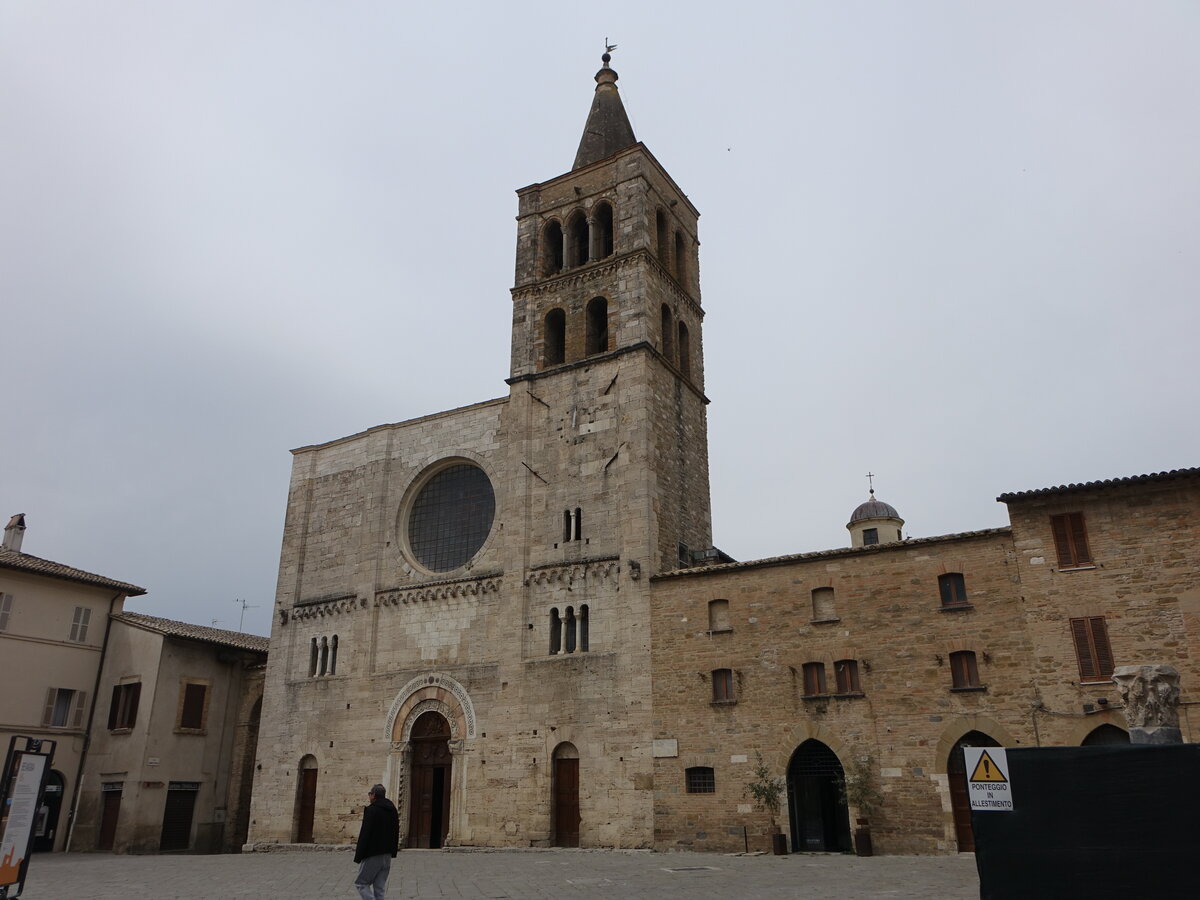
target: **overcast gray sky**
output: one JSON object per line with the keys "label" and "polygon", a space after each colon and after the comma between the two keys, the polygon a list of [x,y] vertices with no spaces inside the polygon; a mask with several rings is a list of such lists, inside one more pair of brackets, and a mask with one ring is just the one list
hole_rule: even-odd
{"label": "overcast gray sky", "polygon": [[715,542],[739,560],[846,545],[848,513],[866,496],[866,471],[919,537],[1005,524],[997,493],[1200,464],[1196,337],[1200,329],[1200,2],[1116,2],[458,3],[7,0],[0,6],[0,325],[4,392],[0,431],[0,514],[27,513],[25,551],[149,588],[129,609],[236,629],[244,597],[246,630],[268,633],[292,448],[506,394],[517,188],[569,170],[586,116],[605,37],[620,44],[613,61],[633,127],[699,208]]}

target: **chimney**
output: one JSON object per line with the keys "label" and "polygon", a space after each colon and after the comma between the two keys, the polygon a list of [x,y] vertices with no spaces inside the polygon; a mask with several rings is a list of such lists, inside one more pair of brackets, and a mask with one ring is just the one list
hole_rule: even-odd
{"label": "chimney", "polygon": [[4,548],[15,552],[20,552],[24,533],[26,529],[25,520],[25,514],[17,514],[12,517],[4,530],[3,545]]}

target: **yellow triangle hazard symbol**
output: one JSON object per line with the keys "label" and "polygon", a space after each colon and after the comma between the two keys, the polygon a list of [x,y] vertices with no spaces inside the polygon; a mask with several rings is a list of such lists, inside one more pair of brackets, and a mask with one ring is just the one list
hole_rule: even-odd
{"label": "yellow triangle hazard symbol", "polygon": [[985,750],[981,755],[977,764],[969,779],[972,782],[993,782],[1006,783],[1007,779],[996,764]]}

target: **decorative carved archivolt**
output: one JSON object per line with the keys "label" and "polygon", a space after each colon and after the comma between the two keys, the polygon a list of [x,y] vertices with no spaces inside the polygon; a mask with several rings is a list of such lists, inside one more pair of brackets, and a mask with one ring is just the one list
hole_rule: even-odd
{"label": "decorative carved archivolt", "polygon": [[296,620],[315,619],[351,612],[359,608],[365,608],[367,604],[365,597],[360,602],[356,595],[352,595],[322,602],[307,602],[292,609],[291,618]]}
{"label": "decorative carved archivolt", "polygon": [[618,559],[611,559],[543,567],[528,573],[524,580],[524,585],[564,584],[569,586],[577,582],[593,581],[598,582],[608,580],[617,581],[620,573],[620,564]]}
{"label": "decorative carved archivolt", "polygon": [[500,591],[502,581],[501,577],[489,577],[477,580],[420,586],[403,589],[393,589],[377,592],[375,596],[375,606],[392,606],[458,598],[480,597]]}
{"label": "decorative carved archivolt", "polygon": [[[411,725],[420,713],[413,714],[415,710],[435,709],[450,720],[453,738],[474,738],[476,734],[476,717],[473,703],[465,687],[450,675],[440,672],[429,672],[412,679],[398,692],[391,705],[386,720],[384,739],[393,743],[393,749],[406,744]],[[395,730],[398,720],[404,729],[403,740],[397,742]],[[465,735],[458,726],[459,720],[465,728]]]}

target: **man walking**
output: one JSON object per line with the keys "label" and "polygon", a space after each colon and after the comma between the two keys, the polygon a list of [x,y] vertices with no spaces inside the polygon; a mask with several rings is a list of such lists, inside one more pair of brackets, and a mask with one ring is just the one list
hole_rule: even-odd
{"label": "man walking", "polygon": [[360,864],[355,880],[355,886],[362,900],[384,900],[392,859],[397,855],[399,835],[398,813],[392,801],[386,798],[383,785],[375,784],[368,793],[369,803],[365,808],[363,820],[355,851],[354,861]]}

